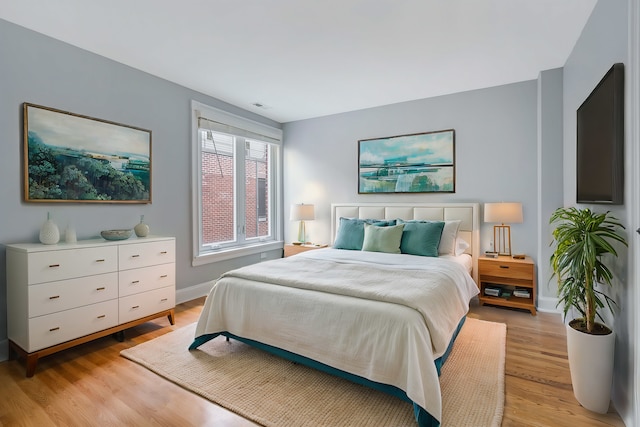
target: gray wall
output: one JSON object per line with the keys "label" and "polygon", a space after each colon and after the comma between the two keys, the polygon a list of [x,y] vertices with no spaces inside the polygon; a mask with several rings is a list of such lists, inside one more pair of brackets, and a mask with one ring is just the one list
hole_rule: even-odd
{"label": "gray wall", "polygon": [[[191,267],[192,248],[191,175],[191,120],[190,103],[192,99],[275,127],[279,124],[185,88],[4,21],[0,20],[0,142],[2,155],[0,159],[0,244],[20,242],[37,242],[39,230],[49,210],[62,231],[68,223],[75,227],[79,238],[97,237],[103,229],[133,227],[142,213],[153,234],[177,237],[177,294],[190,287],[216,279],[223,271],[245,264],[259,261],[259,255],[242,259],[197,267]],[[75,204],[25,203],[22,199],[22,105],[23,101],[152,130],[153,168],[153,186],[152,205]],[[6,353],[6,346],[1,345],[6,338],[6,306],[5,249],[0,245],[0,361]],[[273,251],[268,257],[280,256],[281,251]]]}
{"label": "gray wall", "polygon": [[[535,258],[538,249],[537,168],[537,81],[533,80],[520,83],[397,104],[284,124],[285,151],[284,155],[285,207],[292,203],[315,203],[317,220],[306,223],[310,241],[322,243],[330,243],[330,204],[334,202],[376,202],[383,201],[412,202],[462,202],[473,201],[486,202],[515,201],[523,203],[524,224],[512,224],[512,243],[514,252],[531,254]],[[456,192],[452,194],[404,194],[366,195],[358,194],[357,179],[358,140],[455,128],[456,172]],[[487,251],[493,235],[493,224],[482,224],[480,248]],[[295,235],[295,224],[285,224],[285,240],[290,242]]]}
{"label": "gray wall", "polygon": [[552,240],[552,228],[549,223],[552,212],[563,205],[563,146],[562,142],[563,132],[563,102],[562,98],[563,82],[563,69],[556,69],[541,72],[538,81],[538,189],[538,257],[538,308],[542,310],[555,310],[557,303],[557,281],[551,278],[552,272],[549,261],[552,251],[550,244]]}
{"label": "gray wall", "polygon": [[[576,165],[576,110],[612,65],[617,62],[625,63],[625,85],[627,89],[626,96],[629,100],[629,81],[632,74],[628,62],[628,5],[626,0],[600,0],[596,6],[591,16],[564,67],[564,165],[564,205],[569,206],[576,205]],[[637,331],[634,332],[635,292],[635,285],[630,279],[630,271],[627,266],[634,260],[632,252],[621,248],[618,260],[614,267],[615,283],[616,287],[611,294],[618,304],[619,309],[613,318],[605,312],[607,323],[613,326],[616,336],[616,351],[613,396],[614,404],[628,426],[634,425],[634,366],[636,362],[634,349],[637,341]],[[603,212],[610,209],[624,224],[629,224],[634,209],[639,208],[630,205],[632,184],[632,169],[639,165],[632,165],[633,141],[627,131],[625,150],[625,205],[619,206],[595,205],[579,205]],[[627,236],[629,240],[634,237],[633,230],[628,227]],[[627,130],[630,125],[627,114]]]}

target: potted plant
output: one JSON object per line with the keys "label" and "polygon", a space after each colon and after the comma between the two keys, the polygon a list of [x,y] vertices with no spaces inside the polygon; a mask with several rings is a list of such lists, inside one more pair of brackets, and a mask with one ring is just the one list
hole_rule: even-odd
{"label": "potted plant", "polygon": [[[558,224],[553,231],[553,240],[554,250],[550,260],[553,271],[553,276],[557,277],[559,301],[558,306],[562,304],[565,319],[570,309],[575,309],[581,317],[571,320],[567,325],[567,346],[572,382],[575,396],[582,406],[595,412],[606,413],[609,407],[613,370],[613,356],[615,340],[613,331],[605,325],[599,310],[606,306],[612,313],[615,301],[596,287],[597,283],[611,287],[613,276],[603,257],[608,254],[614,257],[619,256],[613,244],[618,242],[626,246],[627,242],[618,232],[625,227],[609,212],[597,213],[587,209],[569,208],[558,208],[550,217],[550,224]],[[602,322],[598,324],[596,317]]]}

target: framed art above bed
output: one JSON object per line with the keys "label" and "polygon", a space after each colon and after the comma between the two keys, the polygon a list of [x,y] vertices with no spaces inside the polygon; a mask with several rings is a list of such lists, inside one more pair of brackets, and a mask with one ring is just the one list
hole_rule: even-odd
{"label": "framed art above bed", "polygon": [[453,129],[438,131],[363,140],[358,141],[358,190],[359,194],[378,193],[455,193],[455,133]]}

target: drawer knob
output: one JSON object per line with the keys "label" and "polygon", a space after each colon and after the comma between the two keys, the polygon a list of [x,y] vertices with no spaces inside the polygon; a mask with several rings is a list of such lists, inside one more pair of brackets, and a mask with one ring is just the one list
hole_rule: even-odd
{"label": "drawer knob", "polygon": [[139,307],[139,305],[135,305],[137,306],[132,306],[132,309],[138,309]]}
{"label": "drawer knob", "polygon": [[50,300],[58,299],[60,296],[58,295],[53,296],[49,297]]}
{"label": "drawer knob", "polygon": [[161,275],[160,278],[166,278],[169,276],[165,274],[166,275]]}
{"label": "drawer knob", "polygon": [[131,256],[133,257],[131,258],[136,258],[141,256],[137,254],[136,254]]}
{"label": "drawer knob", "polygon": [[100,287],[95,289],[98,291],[102,291],[105,290],[105,287]]}
{"label": "drawer knob", "polygon": [[101,263],[99,262],[105,262],[105,259],[99,259],[95,261],[97,262]]}
{"label": "drawer knob", "polygon": [[160,254],[165,255],[163,254],[167,254],[167,251],[161,251]]}
{"label": "drawer knob", "polygon": [[60,264],[53,264],[48,266],[50,267],[48,268],[55,268],[60,267]]}
{"label": "drawer knob", "polygon": [[48,330],[51,332],[52,332],[56,331],[60,329],[60,327],[55,327]]}
{"label": "drawer knob", "polygon": [[498,266],[503,269],[509,269],[509,266],[503,265]]}
{"label": "drawer knob", "polygon": [[99,319],[104,318],[107,316],[103,314],[104,315],[100,315],[96,317]]}
{"label": "drawer knob", "polygon": [[165,302],[169,299],[168,298],[165,298],[161,299],[161,302]]}
{"label": "drawer knob", "polygon": [[139,282],[139,280],[134,280],[136,281],[132,281],[131,284],[138,284]]}

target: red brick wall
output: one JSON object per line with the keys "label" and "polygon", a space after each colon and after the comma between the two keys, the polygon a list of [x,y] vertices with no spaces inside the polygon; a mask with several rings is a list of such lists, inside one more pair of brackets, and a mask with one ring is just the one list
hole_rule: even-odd
{"label": "red brick wall", "polygon": [[[202,151],[202,214],[203,244],[225,242],[234,240],[233,205],[234,200],[233,187],[233,157],[220,154],[220,166],[214,153]],[[246,174],[245,187],[246,195],[246,238],[269,235],[269,225],[268,221],[258,219],[257,178],[267,178],[267,163],[248,160],[245,162]],[[267,204],[266,214],[268,220],[269,208]],[[223,175],[219,174],[221,167]],[[267,193],[269,192],[267,179]]]}

